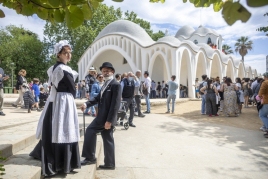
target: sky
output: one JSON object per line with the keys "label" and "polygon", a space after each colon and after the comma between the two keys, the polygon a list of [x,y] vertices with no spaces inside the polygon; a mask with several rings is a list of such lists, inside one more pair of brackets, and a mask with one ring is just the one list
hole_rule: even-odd
{"label": "sky", "polygon": [[[233,26],[228,26],[222,17],[221,12],[214,12],[212,6],[208,8],[195,8],[194,5],[188,2],[184,3],[180,0],[168,0],[164,3],[150,3],[149,0],[140,0],[141,4],[137,5],[137,1],[133,0],[125,0],[121,3],[117,3],[110,0],[104,0],[104,3],[109,6],[113,6],[116,8],[121,8],[122,12],[129,11],[133,11],[138,14],[139,17],[150,22],[151,26],[154,31],[162,30],[164,33],[167,28],[169,35],[175,35],[180,28],[185,25],[189,25],[196,29],[201,25],[215,30],[220,34],[221,34],[224,40],[223,44],[227,44],[232,47],[234,52],[234,45],[237,39],[242,36],[248,36],[253,42],[253,50],[248,53],[245,57],[245,64],[250,65],[252,68],[257,69],[258,73],[264,73],[266,70],[266,57],[268,54],[268,37],[262,32],[255,30],[259,27],[268,25],[268,17],[262,16],[267,12],[268,6],[266,6],[259,8],[251,8],[247,6],[245,0],[240,1],[252,14],[248,22],[244,23],[237,21]],[[41,40],[43,38],[43,28],[45,24],[45,20],[41,20],[36,16],[28,17],[19,15],[13,10],[0,6],[6,15],[6,18],[0,18],[0,27],[2,28],[10,24],[18,26],[21,26],[38,34]],[[241,60],[241,56],[237,53],[232,54]]]}

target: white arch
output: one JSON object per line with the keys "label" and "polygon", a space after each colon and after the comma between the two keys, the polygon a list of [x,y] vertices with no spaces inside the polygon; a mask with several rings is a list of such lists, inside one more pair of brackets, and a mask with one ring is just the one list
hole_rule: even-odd
{"label": "white arch", "polygon": [[[92,56],[85,69],[89,69],[95,61],[99,55],[106,51],[111,50],[117,51],[119,53],[126,59],[131,68],[131,69],[133,72],[137,70],[136,66],[133,62],[131,58],[129,57],[127,53],[117,46],[113,45],[106,45],[102,47]],[[83,76],[86,76],[87,74],[87,70],[85,70],[83,74]]]}
{"label": "white arch", "polygon": [[149,62],[148,68],[149,74],[152,74],[153,68],[153,66],[157,57],[160,55],[160,58],[161,56],[166,68],[167,74],[168,79],[172,78],[171,77],[170,73],[171,71],[168,64],[166,55],[164,54],[162,54],[164,53],[160,51],[156,51],[150,59]]}
{"label": "white arch", "polygon": [[[235,74],[234,67],[235,69],[233,61],[230,57],[229,59],[226,66],[227,69],[226,70],[226,75],[232,79],[233,82],[235,79]],[[230,75],[228,74],[227,73],[230,69],[231,71],[230,72],[231,74]]]}
{"label": "white arch", "polygon": [[[184,84],[188,86],[188,97],[193,98],[195,98],[195,89],[193,85],[195,80],[193,76],[191,61],[192,57],[191,51],[186,47],[181,47],[177,52],[179,56],[178,62],[179,68],[179,75],[177,80],[179,85],[180,83],[181,85],[181,78],[185,78],[184,77],[184,76],[182,77],[182,71],[186,69],[187,74],[185,74],[188,80],[185,81],[189,84]],[[187,68],[182,66],[183,62],[183,61],[187,64]],[[183,60],[185,53],[187,58],[188,56],[188,59],[184,59]]]}
{"label": "white arch", "polygon": [[[220,57],[218,53],[214,53],[211,61],[211,64],[209,68],[210,68],[209,71],[210,71],[209,75],[210,77],[214,77],[215,78],[217,76],[219,76],[221,80],[223,77],[224,75],[225,77],[225,73],[223,69],[223,65]],[[216,62],[216,66],[214,65]],[[218,73],[218,74],[215,73],[219,72]]]}
{"label": "white arch", "polygon": [[239,64],[238,71],[238,77],[242,78],[241,79],[245,77],[246,77],[246,75],[244,63],[240,62]]}
{"label": "white arch", "polygon": [[[199,51],[195,56],[195,63],[193,71],[194,75],[192,75],[196,78],[200,79],[203,74],[208,74],[208,70],[207,67],[208,67],[207,63],[207,59],[204,52],[203,51],[203,50]],[[197,73],[197,69],[199,68],[203,69],[200,71],[202,71],[200,75],[201,76],[196,76],[198,75]],[[201,59],[200,60],[201,56],[203,58],[203,62],[201,62],[202,66],[200,68],[198,65]]]}

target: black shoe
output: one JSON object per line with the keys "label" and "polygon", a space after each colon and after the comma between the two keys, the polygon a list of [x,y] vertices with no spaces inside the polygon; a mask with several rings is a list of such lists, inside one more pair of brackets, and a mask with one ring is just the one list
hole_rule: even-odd
{"label": "black shoe", "polygon": [[142,113],[149,114],[150,112],[150,111],[146,111]]}
{"label": "black shoe", "polygon": [[101,169],[110,170],[115,170],[115,166],[99,165],[100,170]]}
{"label": "black shoe", "polygon": [[139,115],[138,116],[138,117],[142,117],[142,118],[146,116],[142,114],[141,114]]}
{"label": "black shoe", "polygon": [[136,127],[133,123],[128,125],[131,127]]}
{"label": "black shoe", "polygon": [[87,165],[96,164],[96,159],[92,160],[90,160],[86,158],[86,160],[85,158],[82,162],[81,160],[81,165]]}
{"label": "black shoe", "polygon": [[13,107],[17,107],[17,105],[13,104],[12,105]]}
{"label": "black shoe", "polygon": [[0,112],[0,116],[4,116],[7,115],[2,112]]}

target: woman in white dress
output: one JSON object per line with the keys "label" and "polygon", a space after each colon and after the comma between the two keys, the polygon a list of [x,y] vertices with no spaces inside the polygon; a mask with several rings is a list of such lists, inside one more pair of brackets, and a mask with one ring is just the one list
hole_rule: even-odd
{"label": "woman in white dress", "polygon": [[242,88],[241,80],[238,76],[238,78],[236,78],[236,85],[238,88],[240,103],[238,104],[239,108],[241,114],[242,112],[242,105],[244,102],[244,96]]}
{"label": "woman in white dress", "polygon": [[73,71],[70,67],[66,65],[71,59],[71,47],[67,41],[63,40],[56,44],[54,48],[55,53],[58,59],[57,63],[49,68],[47,72],[49,77],[49,83],[51,86],[51,91],[38,123],[36,137],[41,140],[30,155],[41,160],[42,175],[49,176],[59,173],[69,173],[78,168],[81,168],[78,142],[80,137],[79,130],[79,126],[76,105],[74,101],[76,93],[75,83],[74,81],[78,74],[77,72]]}

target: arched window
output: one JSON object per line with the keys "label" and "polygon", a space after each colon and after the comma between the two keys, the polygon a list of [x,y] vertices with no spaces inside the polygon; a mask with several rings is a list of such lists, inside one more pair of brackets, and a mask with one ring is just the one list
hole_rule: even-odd
{"label": "arched window", "polygon": [[198,41],[196,40],[193,41],[195,42],[193,43],[198,44]]}
{"label": "arched window", "polygon": [[210,37],[209,36],[207,43],[207,44],[211,44],[212,42]]}

